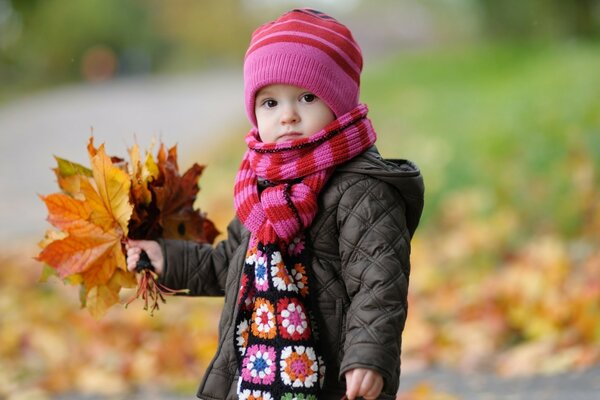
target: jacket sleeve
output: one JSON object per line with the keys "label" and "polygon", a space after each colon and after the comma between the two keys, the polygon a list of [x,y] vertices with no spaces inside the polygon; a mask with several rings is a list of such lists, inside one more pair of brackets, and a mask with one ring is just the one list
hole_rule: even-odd
{"label": "jacket sleeve", "polygon": [[347,189],[341,198],[338,210],[339,241],[343,278],[350,300],[346,315],[344,354],[340,367],[340,378],[348,371],[357,368],[366,368],[378,371],[384,377],[384,392],[396,392],[393,382],[397,383],[400,371],[401,336],[407,316],[407,295],[410,266],[410,235],[406,225],[405,205],[398,191],[389,184],[371,177],[366,177]]}
{"label": "jacket sleeve", "polygon": [[160,283],[172,289],[188,289],[191,296],[224,296],[225,285],[229,264],[234,253],[242,242],[241,235],[242,225],[238,219],[234,218],[227,228],[228,237],[214,246],[210,244],[200,244],[191,241],[173,240],[159,240],[163,253],[166,268],[160,278]]}

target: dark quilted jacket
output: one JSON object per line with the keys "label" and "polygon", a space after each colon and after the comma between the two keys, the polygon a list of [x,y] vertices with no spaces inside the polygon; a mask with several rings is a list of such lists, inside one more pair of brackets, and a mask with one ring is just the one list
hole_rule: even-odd
{"label": "dark quilted jacket", "polygon": [[[313,280],[310,287],[316,302],[322,352],[327,366],[325,384],[321,399],[341,399],[345,391],[344,372],[357,367],[373,369],[381,373],[385,381],[381,399],[393,398],[398,390],[400,371],[401,335],[407,315],[407,293],[410,268],[410,241],[419,221],[423,205],[423,182],[419,171],[412,163],[405,161],[383,161],[374,148],[338,168],[319,196],[319,210],[309,231],[311,245]],[[236,399],[237,369],[234,341],[235,306],[241,272],[250,234],[236,218],[228,227],[228,238],[214,247],[179,241],[162,241],[166,268],[161,282],[174,289],[188,288],[191,295],[225,296],[225,304],[219,325],[220,343],[216,354],[206,373],[197,395],[204,399]]]}

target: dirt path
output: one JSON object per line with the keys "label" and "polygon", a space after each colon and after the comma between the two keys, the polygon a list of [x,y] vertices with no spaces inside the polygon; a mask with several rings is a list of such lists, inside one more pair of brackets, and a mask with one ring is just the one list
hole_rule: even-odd
{"label": "dirt path", "polygon": [[[431,397],[435,393],[439,399],[466,400],[596,400],[600,391],[600,366],[589,370],[564,374],[534,376],[518,378],[500,378],[496,376],[472,374],[465,375],[448,370],[434,369],[417,373],[402,375],[400,393],[405,394],[413,388],[418,386],[427,387],[431,390]],[[139,392],[127,395],[128,400],[177,400],[192,399],[193,395],[184,396],[158,391]],[[57,400],[102,400],[102,396],[87,396],[79,394],[67,394],[53,398]],[[399,396],[403,400],[408,400],[406,396]]]}
{"label": "dirt path", "polygon": [[509,378],[501,378],[493,375],[475,374],[462,374],[448,370],[442,370],[434,369],[412,374],[407,374],[401,378],[401,392],[405,392],[411,388],[420,385],[426,385],[438,393],[445,393],[453,396],[458,400],[594,400],[599,398],[600,388],[600,365],[591,369],[582,371],[573,371],[568,373]]}
{"label": "dirt path", "polygon": [[55,167],[54,155],[87,165],[86,145],[93,127],[96,145],[105,142],[109,154],[125,156],[127,148],[136,141],[145,149],[153,138],[161,138],[169,146],[177,143],[180,160],[193,160],[192,152],[212,143],[227,124],[244,122],[241,70],[209,71],[201,75],[174,77],[150,77],[118,80],[103,84],[64,87],[35,95],[0,107],[0,242],[5,244],[22,240],[38,239],[49,225],[45,222],[46,210],[37,195],[55,192],[57,188],[51,168]]}

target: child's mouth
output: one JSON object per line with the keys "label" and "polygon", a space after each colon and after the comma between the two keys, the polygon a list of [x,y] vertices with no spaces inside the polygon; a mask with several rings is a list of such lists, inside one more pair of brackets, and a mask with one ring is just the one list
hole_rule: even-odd
{"label": "child's mouth", "polygon": [[297,139],[301,137],[302,137],[302,133],[298,132],[289,132],[283,134],[278,137],[277,141],[283,141]]}

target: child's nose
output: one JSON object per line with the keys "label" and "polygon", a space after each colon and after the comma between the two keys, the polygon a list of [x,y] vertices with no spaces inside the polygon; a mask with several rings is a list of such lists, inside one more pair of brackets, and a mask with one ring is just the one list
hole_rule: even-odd
{"label": "child's nose", "polygon": [[285,105],[282,109],[281,118],[281,122],[282,124],[286,124],[295,123],[299,121],[299,115],[296,109],[293,105]]}

